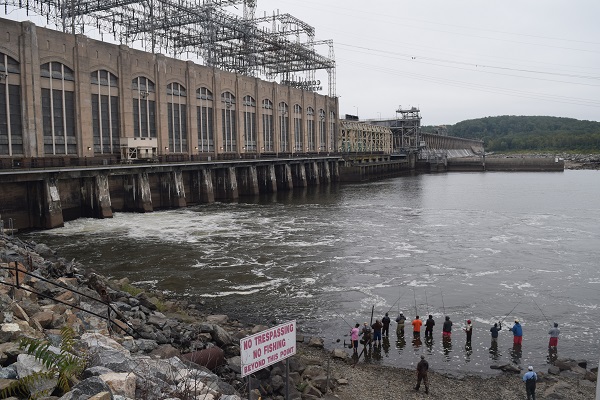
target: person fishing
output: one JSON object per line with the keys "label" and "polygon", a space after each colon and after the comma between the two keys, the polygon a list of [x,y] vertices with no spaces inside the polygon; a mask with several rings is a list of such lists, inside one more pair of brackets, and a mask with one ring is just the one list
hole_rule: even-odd
{"label": "person fishing", "polygon": [[414,338],[420,338],[420,332],[422,324],[422,321],[421,321],[419,316],[417,315],[415,319],[412,322],[413,328],[413,332]]}
{"label": "person fishing", "polygon": [[429,315],[428,318],[425,323],[425,337],[428,338],[432,338],[433,334],[433,327],[435,326],[435,322],[432,315]]}
{"label": "person fishing", "polygon": [[365,347],[368,346],[370,347],[372,343],[372,333],[371,328],[366,321],[365,321],[362,329],[361,334],[363,337],[363,343]]}
{"label": "person fishing", "polygon": [[358,353],[357,348],[358,350],[359,337],[360,333],[359,329],[360,325],[359,323],[356,323],[355,327],[351,329],[351,333],[350,331],[351,336],[353,352],[353,354],[357,354]]}
{"label": "person fishing", "polygon": [[467,343],[471,343],[473,328],[473,324],[472,326],[471,320],[467,320],[466,326],[465,326],[464,330],[466,334],[466,341]]}
{"label": "person fishing", "polygon": [[498,336],[499,332],[502,328],[502,326],[501,322],[497,322],[499,323],[494,323],[494,325],[490,330],[492,343],[497,343]]}
{"label": "person fishing", "polygon": [[451,337],[452,326],[453,324],[449,316],[446,316],[443,325],[443,338],[446,339],[450,339]]}
{"label": "person fishing", "polygon": [[515,319],[513,327],[509,329],[513,334],[514,339],[513,342],[514,345],[521,345],[522,343],[523,334],[523,330],[521,325],[518,319]]}
{"label": "person fishing", "polygon": [[405,323],[406,319],[406,318],[402,312],[401,311],[396,319],[397,324],[397,334],[403,336],[404,336]]}
{"label": "person fishing", "polygon": [[554,322],[554,326],[549,330],[550,339],[549,340],[549,348],[553,348],[555,349],[557,348],[559,333],[560,335],[560,331],[558,328],[558,323]]}
{"label": "person fishing", "polygon": [[373,342],[379,342],[377,343],[380,347],[381,345],[383,324],[378,320],[380,319],[376,319],[376,321],[371,327],[373,330]]}
{"label": "person fishing", "polygon": [[389,335],[389,328],[391,321],[387,312],[386,312],[384,317],[383,317],[381,322],[383,326],[382,331],[382,335],[386,337],[390,336]]}

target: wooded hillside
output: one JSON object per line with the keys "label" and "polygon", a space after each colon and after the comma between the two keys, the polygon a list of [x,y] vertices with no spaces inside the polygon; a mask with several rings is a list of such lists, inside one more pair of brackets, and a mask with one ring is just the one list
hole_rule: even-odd
{"label": "wooded hillside", "polygon": [[[566,118],[543,116],[497,116],[463,121],[456,124],[447,126],[448,135],[467,138],[483,139],[486,151],[553,151],[600,152],[600,122],[588,121]],[[434,126],[423,126],[423,132],[436,133]]]}

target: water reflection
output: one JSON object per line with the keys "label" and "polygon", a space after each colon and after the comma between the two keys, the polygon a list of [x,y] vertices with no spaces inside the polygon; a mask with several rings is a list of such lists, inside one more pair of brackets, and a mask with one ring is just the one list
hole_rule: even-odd
{"label": "water reflection", "polygon": [[557,347],[554,347],[552,346],[548,348],[548,353],[547,362],[550,364],[554,364],[558,357],[557,352]]}
{"label": "water reflection", "polygon": [[452,351],[452,342],[450,337],[449,336],[445,336],[442,341],[443,347],[443,353],[445,357],[445,361],[450,361],[450,354]]}
{"label": "water reflection", "polygon": [[470,341],[468,341],[465,346],[464,351],[465,349],[465,362],[468,363],[471,361],[471,356],[473,352],[472,346]]}
{"label": "water reflection", "polygon": [[397,341],[396,343],[396,347],[399,351],[398,350],[399,354],[401,354],[403,349],[405,348],[406,344],[405,338],[403,336],[399,336]]}
{"label": "water reflection", "polygon": [[414,336],[412,342],[413,347],[416,352],[422,345],[422,341],[420,335],[418,336]]}
{"label": "water reflection", "polygon": [[433,339],[434,338],[430,336],[425,338],[425,344],[428,350],[429,354],[432,354],[432,350],[434,342]]}
{"label": "water reflection", "polygon": [[373,360],[377,361],[381,361],[382,357],[382,346],[381,344],[377,344],[373,346]]}
{"label": "water reflection", "polygon": [[489,351],[490,357],[493,361],[498,361],[501,357],[502,356],[498,348],[498,344],[497,340],[493,340],[492,338],[492,340]]}
{"label": "water reflection", "polygon": [[389,355],[390,345],[389,336],[388,338],[387,336],[383,338],[383,343],[382,347],[386,357],[390,356]]}
{"label": "water reflection", "polygon": [[513,363],[519,365],[522,357],[522,346],[519,344],[513,344],[512,350],[510,352],[510,356]]}

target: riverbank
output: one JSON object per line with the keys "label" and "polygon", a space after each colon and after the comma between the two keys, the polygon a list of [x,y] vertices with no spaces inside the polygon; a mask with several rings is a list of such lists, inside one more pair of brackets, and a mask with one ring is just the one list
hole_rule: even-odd
{"label": "riverbank", "polygon": [[[204,399],[238,400],[247,397],[246,382],[240,375],[239,339],[267,328],[230,319],[225,315],[207,315],[200,304],[191,304],[163,297],[158,293],[144,292],[130,285],[127,279],[113,281],[59,257],[46,245],[0,236],[0,285],[0,303],[4,312],[0,316],[0,389],[33,372],[35,364],[16,343],[24,336],[59,342],[61,329],[68,325],[76,332],[76,354],[87,359],[86,368],[70,391],[46,398],[66,400],[85,398],[104,399]],[[344,400],[364,398],[380,399],[417,398],[450,399],[522,399],[525,393],[520,377],[523,371],[507,372],[491,378],[468,376],[458,378],[430,372],[430,395],[414,392],[415,375],[413,370],[376,365],[359,361],[355,366],[348,349],[324,350],[322,339],[298,336],[298,354],[290,361],[291,399],[315,399],[330,391],[329,397]],[[540,371],[539,398],[586,400],[595,398],[595,374],[581,366],[582,362],[563,360],[548,371]],[[284,387],[283,364],[279,363],[255,374],[251,379],[252,399],[283,399]],[[91,298],[106,299],[113,309],[110,324],[102,316],[108,316],[105,303],[92,301]],[[20,290],[8,285],[16,285],[18,275]],[[20,274],[14,275],[15,262]]]}
{"label": "riverbank", "polygon": [[[467,375],[462,377],[450,376],[438,373],[433,369],[429,374],[429,394],[425,395],[423,385],[419,392],[415,392],[416,377],[415,370],[368,364],[360,362],[353,367],[353,363],[338,360],[331,363],[332,374],[344,383],[337,386],[334,392],[340,400],[368,399],[426,399],[463,400],[497,399],[508,400],[520,400],[525,398],[525,389],[521,377],[524,372],[506,372],[490,378]],[[595,396],[595,382],[584,380],[582,376],[572,372],[563,372],[559,375],[552,375],[546,370],[536,370],[539,380],[536,391],[538,399],[594,400]],[[324,352],[307,347],[302,350],[303,357],[317,361],[327,356]]]}
{"label": "riverbank", "polygon": [[582,154],[560,153],[517,153],[513,154],[493,153],[495,154],[486,155],[486,158],[522,158],[520,157],[529,158],[553,158],[557,157],[564,160],[564,168],[571,170],[600,170],[600,154]]}

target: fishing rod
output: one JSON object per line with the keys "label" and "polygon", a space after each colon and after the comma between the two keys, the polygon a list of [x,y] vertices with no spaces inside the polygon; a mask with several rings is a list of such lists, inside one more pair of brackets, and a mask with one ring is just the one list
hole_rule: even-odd
{"label": "fishing rod", "polygon": [[418,314],[417,307],[416,297],[415,290],[413,287],[413,291],[415,306],[415,316],[419,315]]}
{"label": "fishing rod", "polygon": [[534,299],[532,299],[534,303],[538,308],[546,320],[549,325],[552,326],[552,325],[546,316],[541,308],[538,304]]}
{"label": "fishing rod", "polygon": [[375,305],[373,305],[372,308],[370,323],[370,326],[373,325],[373,321],[374,309]]}
{"label": "fishing rod", "polygon": [[500,324],[515,310],[518,305],[522,302],[523,298],[521,298],[521,300],[514,306],[512,310],[499,321]]}
{"label": "fishing rod", "polygon": [[393,307],[397,304],[404,295],[407,292],[404,292],[404,293],[400,295],[396,301],[395,301],[387,312],[388,313],[390,312]]}
{"label": "fishing rod", "polygon": [[444,314],[445,317],[446,315],[445,306],[444,302],[443,293],[441,289],[440,288],[440,292],[443,306]]}
{"label": "fishing rod", "polygon": [[338,314],[334,311],[331,312],[336,316],[340,318],[352,329],[354,327],[346,321],[340,314]]}
{"label": "fishing rod", "polygon": [[428,302],[427,293],[425,289],[426,304],[426,308],[428,316],[429,315],[428,304]]}

